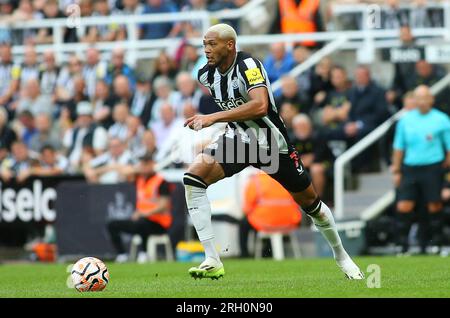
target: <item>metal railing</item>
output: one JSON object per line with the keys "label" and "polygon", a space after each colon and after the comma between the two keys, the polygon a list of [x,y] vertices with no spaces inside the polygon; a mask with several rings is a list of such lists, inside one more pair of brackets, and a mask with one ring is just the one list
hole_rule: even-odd
{"label": "metal railing", "polygon": [[[344,173],[345,165],[349,163],[354,158],[373,144],[382,138],[404,113],[404,110],[400,110],[362,139],[337,158],[334,164],[334,191],[335,215],[337,220],[343,219],[345,215],[344,194]],[[394,197],[392,191],[390,191],[360,214],[366,219],[374,215],[392,202]],[[450,74],[447,75],[431,87],[431,91],[434,96],[450,85]]]}

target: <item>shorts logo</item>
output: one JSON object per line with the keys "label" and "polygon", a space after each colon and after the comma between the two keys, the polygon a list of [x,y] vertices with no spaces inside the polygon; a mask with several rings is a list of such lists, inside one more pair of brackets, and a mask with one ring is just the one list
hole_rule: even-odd
{"label": "shorts logo", "polygon": [[250,85],[254,85],[259,84],[264,82],[264,79],[261,73],[259,68],[253,68],[245,71],[245,74]]}

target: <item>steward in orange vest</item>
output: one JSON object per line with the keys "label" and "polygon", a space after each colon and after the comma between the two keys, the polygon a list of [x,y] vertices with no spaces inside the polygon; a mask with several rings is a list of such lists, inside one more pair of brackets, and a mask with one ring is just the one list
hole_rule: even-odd
{"label": "steward in orange vest", "polygon": [[278,182],[264,172],[260,171],[251,177],[245,188],[243,208],[246,218],[242,221],[240,231],[240,245],[242,256],[248,256],[247,246],[248,234],[249,230],[263,231],[270,232],[290,229],[298,227],[301,221],[302,216],[299,207],[288,191],[283,188]]}
{"label": "steward in orange vest", "polygon": [[137,168],[138,174],[136,181],[136,210],[129,220],[115,220],[108,223],[108,228],[112,242],[118,254],[118,258],[123,259],[125,252],[121,238],[121,233],[138,234],[142,237],[144,248],[146,240],[149,235],[166,233],[172,222],[170,198],[170,185],[164,180],[162,176],[155,173],[154,168],[155,163],[150,155],[145,155],[140,159],[140,163]]}
{"label": "steward in orange vest", "polygon": [[[271,33],[309,33],[323,31],[323,27],[319,10],[320,4],[320,0],[279,0],[279,7],[278,5],[279,12],[272,28]],[[308,40],[300,43],[301,45],[311,47],[317,46],[315,41]]]}

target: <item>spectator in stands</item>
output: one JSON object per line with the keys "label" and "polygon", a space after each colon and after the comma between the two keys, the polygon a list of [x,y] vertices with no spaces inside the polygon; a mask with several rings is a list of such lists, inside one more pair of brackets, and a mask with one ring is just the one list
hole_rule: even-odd
{"label": "spectator in stands", "polygon": [[[173,34],[177,36],[180,36],[184,38],[197,38],[202,36],[203,28],[202,20],[198,19],[200,20],[183,21],[176,23],[174,27]],[[188,0],[185,5],[181,7],[181,12],[187,12],[207,10],[207,0]]]}
{"label": "spectator in stands", "polygon": [[31,139],[30,138],[29,148],[37,153],[41,151],[42,147],[46,146],[46,145],[50,146],[55,149],[60,149],[61,145],[60,138],[58,132],[52,124],[51,119],[49,115],[45,113],[41,113],[36,115],[35,122],[37,133],[33,135]]}
{"label": "spectator in stands", "polygon": [[[310,104],[308,91],[309,93],[311,86],[311,80],[313,69],[309,68],[298,76],[296,78],[298,85],[299,89],[299,93],[303,100]],[[305,62],[310,56],[311,52],[309,48],[299,45],[294,48],[293,53],[293,57],[295,62],[295,66],[299,65]]]}
{"label": "spectator in stands", "polygon": [[106,63],[100,60],[100,55],[99,50],[93,47],[89,47],[86,52],[86,62],[84,66],[82,71],[83,77],[86,83],[86,95],[91,99],[95,96],[95,91],[96,81],[100,79],[104,79],[106,75]]}
{"label": "spectator in stands", "polygon": [[11,181],[14,179],[18,182],[22,182],[29,177],[28,170],[36,164],[36,158],[33,158],[29,151],[25,143],[19,141],[15,141],[11,147],[11,155],[2,161],[1,165],[0,174],[2,181],[7,182]]}
{"label": "spectator in stands", "polygon": [[198,89],[196,80],[192,78],[190,74],[186,72],[179,72],[176,78],[176,85],[177,91],[174,95],[173,102],[177,116],[178,117],[183,117],[183,109],[185,104],[190,104],[196,109],[198,109],[202,92]]}
{"label": "spectator in stands", "polygon": [[409,19],[407,10],[400,8],[399,0],[387,0],[387,5],[388,5],[387,9],[382,11],[381,18],[381,22],[383,29],[399,29],[400,27],[409,23]]}
{"label": "spectator in stands", "polygon": [[174,111],[173,106],[167,103],[161,104],[160,113],[160,120],[157,121],[151,124],[150,128],[151,128],[155,136],[156,144],[156,148],[161,148],[167,138],[173,129],[177,129],[177,127],[183,126],[183,119],[177,119]]}
{"label": "spectator in stands", "polygon": [[51,95],[47,95],[41,94],[40,90],[40,86],[39,82],[37,78],[32,78],[26,81],[22,90],[22,96],[17,102],[16,112],[21,113],[24,111],[29,111],[35,116],[40,113],[44,113],[50,116],[52,116],[55,110]]}
{"label": "spectator in stands", "polygon": [[[274,34],[283,33],[303,33],[318,32],[325,31],[320,12],[320,0],[278,0],[277,12],[270,33]],[[313,47],[317,44],[311,40],[307,40],[300,43],[304,46]]]}
{"label": "spectator in stands", "polygon": [[122,75],[117,75],[113,82],[113,92],[112,94],[106,102],[106,104],[111,106],[111,107],[119,103],[125,103],[128,105],[130,105],[132,101],[133,95],[130,83],[127,76]]}
{"label": "spectator in stands", "polygon": [[56,98],[57,102],[62,102],[70,100],[74,95],[74,78],[77,76],[82,76],[82,70],[83,64],[81,60],[75,55],[71,55],[68,59],[67,66],[63,67],[60,73],[59,73],[56,85]]}
{"label": "spectator in stands", "polygon": [[312,123],[307,114],[297,114],[292,121],[292,127],[294,136],[293,141],[294,146],[301,156],[301,160],[304,166],[310,173],[314,187],[320,197],[323,197],[327,179],[327,174],[331,172],[332,165],[334,161],[334,157],[329,147],[318,131],[314,131]]}
{"label": "spectator in stands", "polygon": [[122,0],[123,8],[121,11],[123,15],[138,15],[143,14],[144,10],[144,5],[138,0]]}
{"label": "spectator in stands", "polygon": [[433,9],[427,7],[427,0],[414,0],[412,7],[410,11],[410,23],[411,27],[416,28],[442,27],[444,23],[443,20],[443,13],[438,10]]}
{"label": "spectator in stands", "polygon": [[[120,27],[117,23],[113,22],[113,23],[106,25],[100,25],[92,26],[88,27],[87,32],[85,36],[81,38],[81,42],[93,43],[107,41],[120,41],[125,39],[125,29]],[[111,12],[109,5],[108,0],[94,0],[94,11],[92,15],[94,17],[106,17],[110,16]]]}
{"label": "spectator in stands", "polygon": [[386,97],[387,100],[390,105],[395,105],[400,109],[401,99],[404,93],[417,86],[412,82],[415,78],[411,75],[415,73],[415,65],[422,57],[423,53],[421,48],[417,47],[416,43],[409,26],[405,25],[400,28],[400,37],[402,44],[400,48],[394,48],[390,49],[390,62],[394,63],[395,68],[394,73],[394,77],[391,89],[387,92]]}
{"label": "spectator in stands", "polygon": [[298,84],[296,78],[289,75],[284,75],[281,79],[281,96],[276,98],[276,105],[281,105],[284,103],[289,103],[295,106],[298,112],[309,113],[310,109],[309,105],[306,100],[302,98]]}
{"label": "spectator in stands", "polygon": [[5,108],[0,107],[0,162],[7,156],[9,151],[10,151],[12,143],[17,140],[17,137],[15,132],[9,127],[8,122],[8,114]]}
{"label": "spectator in stands", "polygon": [[30,175],[37,176],[56,176],[65,174],[69,164],[67,158],[57,152],[53,146],[49,145],[45,145],[40,149],[39,164],[33,167],[29,170]]}
{"label": "spectator in stands", "polygon": [[122,47],[118,47],[113,49],[111,53],[112,55],[111,62],[108,66],[107,70],[107,74],[105,80],[108,85],[111,85],[116,77],[119,75],[123,75],[127,77],[131,86],[131,90],[135,88],[136,82],[133,69],[128,65],[124,62],[125,55],[125,51]]}
{"label": "spectator in stands", "polygon": [[[159,22],[157,23],[145,24],[141,24],[140,29],[140,39],[161,39],[174,36],[175,34],[174,24],[171,22]],[[165,1],[159,0],[147,0],[145,5],[143,14],[164,13],[173,13],[178,12],[176,8],[170,0]]]}
{"label": "spectator in stands", "polygon": [[39,66],[38,62],[37,53],[33,45],[26,45],[24,53],[24,61],[21,66],[20,73],[20,84],[23,85],[32,79],[39,79]]}
{"label": "spectator in stands", "polygon": [[8,44],[0,44],[0,79],[1,77],[0,86],[0,106],[10,107],[9,105],[19,89],[20,81],[19,83],[20,75],[20,68],[14,65],[12,57],[12,47]]}
{"label": "spectator in stands", "polygon": [[108,151],[94,158],[86,165],[84,165],[83,170],[85,176],[88,181],[94,183],[109,184],[113,184],[127,181],[128,174],[127,173],[134,163],[133,158],[124,141],[115,137],[109,138]]}
{"label": "spectator in stands", "polygon": [[325,100],[327,93],[333,88],[331,82],[331,70],[333,65],[333,61],[329,57],[325,57],[315,66],[314,70],[311,75],[310,83],[311,83],[309,94],[309,100],[314,104],[321,104]]}
{"label": "spectator in stands", "polygon": [[128,132],[127,120],[129,116],[129,108],[127,104],[123,103],[119,103],[114,106],[113,111],[113,116],[114,124],[108,128],[108,134],[109,138],[117,138],[123,141],[127,140]]}
{"label": "spectator in stands", "polygon": [[[419,201],[424,201],[429,213],[429,231],[432,235],[431,241],[433,245],[441,247],[443,238],[442,204],[441,195],[443,180],[443,168],[450,168],[450,121],[447,115],[433,108],[434,99],[428,87],[422,84],[414,92],[418,108],[408,112],[398,122],[395,133],[393,161],[391,170],[394,175],[394,181],[397,191],[398,242],[406,253],[408,247],[408,236],[413,216],[412,212]],[[426,250],[427,240],[423,240],[421,248],[424,254]]]}
{"label": "spectator in stands", "polygon": [[140,157],[148,153],[153,155],[157,153],[156,143],[156,139],[154,134],[152,130],[148,129],[144,131],[142,135],[141,144],[138,151],[136,151],[136,156],[134,157]]}
{"label": "spectator in stands", "polygon": [[154,62],[154,71],[153,75],[151,79],[152,84],[154,85],[154,80],[160,76],[164,76],[168,78],[173,82],[175,79],[178,71],[176,65],[174,61],[167,53],[163,52],[161,52]]}
{"label": "spectator in stands", "polygon": [[283,75],[288,73],[294,66],[295,62],[291,52],[286,52],[285,45],[284,43],[273,43],[270,49],[271,53],[265,58],[264,63],[265,68],[269,79],[272,83],[279,79]]}
{"label": "spectator in stands", "polygon": [[34,115],[30,112],[30,111],[26,110],[20,113],[19,113],[17,117],[19,125],[18,126],[19,132],[16,132],[19,137],[20,135],[20,139],[25,143],[27,147],[29,147],[31,140],[35,134],[39,133],[38,132],[36,128]]}
{"label": "spectator in stands", "polygon": [[170,81],[167,77],[162,76],[155,79],[154,84],[153,83],[155,93],[157,97],[154,103],[152,108],[150,121],[147,124],[147,126],[151,124],[160,120],[161,108],[163,104],[168,103],[174,107],[174,101],[176,94],[172,89],[172,85]]}
{"label": "spectator in stands", "polygon": [[145,132],[145,127],[143,126],[139,117],[131,115],[129,115],[126,122],[127,126],[127,136],[125,141],[134,159],[135,158],[139,158],[140,154],[139,152],[141,148],[143,136]]}
{"label": "spectator in stands", "polygon": [[348,78],[346,70],[340,66],[333,66],[331,73],[331,84],[333,85],[333,89],[327,93],[324,102],[318,105],[315,105],[311,115],[313,116],[315,124],[318,127],[329,129],[335,129],[340,124],[347,121],[351,106],[348,95],[351,85],[351,83]]}
{"label": "spectator in stands", "polygon": [[[20,0],[17,7],[14,11],[12,15],[5,18],[4,21],[8,23],[17,23],[39,19],[43,17],[42,13],[35,11],[33,7],[32,1],[28,0]],[[13,44],[33,44],[36,36],[36,30],[32,29],[26,29],[24,30],[18,30],[13,32]]]}
{"label": "spectator in stands", "polygon": [[[44,20],[45,19],[49,19],[64,18],[67,16],[58,8],[58,0],[46,0],[42,10]],[[50,44],[54,42],[53,35],[53,28],[49,27],[47,28],[43,28],[39,29],[37,34],[35,40],[34,40],[36,44]],[[64,28],[64,43],[73,42],[77,42],[77,36],[75,28]]]}
{"label": "spectator in stands", "polygon": [[[302,217],[297,205],[288,192],[282,186],[263,171],[256,171],[250,178],[244,189],[243,206],[243,211],[245,215],[240,224],[240,243],[241,257],[249,257],[248,246],[248,236],[250,231],[262,231],[266,232],[277,231],[283,231],[296,229],[300,224]],[[273,213],[276,209],[277,213]]]}
{"label": "spectator in stands", "polygon": [[93,116],[96,123],[106,128],[108,128],[112,121],[111,114],[111,105],[106,104],[108,100],[109,96],[109,87],[107,83],[103,80],[99,80],[96,84],[96,90],[94,99],[92,100],[93,108]]}
{"label": "spectator in stands", "polygon": [[293,119],[299,112],[298,108],[294,104],[287,102],[284,103],[280,105],[280,115],[286,127],[289,139],[292,140],[293,136],[292,125],[292,121]]}
{"label": "spectator in stands", "polygon": [[[112,242],[118,254],[116,261],[123,262],[128,260],[125,247],[123,245],[120,233],[139,234],[145,243],[149,235],[166,233],[172,222],[170,198],[170,187],[163,177],[156,173],[154,168],[155,163],[151,155],[147,154],[139,159],[140,161],[135,170],[137,176],[136,181],[136,189],[137,193],[136,200],[136,210],[129,220],[117,220],[109,222],[107,226]],[[144,252],[138,256],[138,261],[145,261],[146,257]]]}
{"label": "spectator in stands", "polygon": [[[8,18],[12,16],[14,9],[13,2],[9,0],[2,0],[4,1],[0,1],[0,21],[7,21]],[[0,43],[11,43],[12,41],[12,36],[11,31],[6,24],[5,26],[0,26]]]}
{"label": "spectator in stands", "polygon": [[56,102],[56,96],[55,92],[57,84],[57,80],[60,72],[60,69],[56,62],[55,56],[53,50],[48,49],[43,54],[43,62],[40,68],[38,77],[40,84],[40,89],[42,94],[52,96],[52,102]]}
{"label": "spectator in stands", "polygon": [[81,162],[83,150],[85,148],[91,149],[95,155],[99,155],[104,152],[107,146],[108,137],[107,132],[104,128],[95,124],[92,116],[93,112],[91,104],[88,102],[82,101],[84,102],[79,102],[76,108],[77,113],[77,117],[75,126],[66,132],[63,139],[63,145],[66,150],[66,156],[68,157],[70,165],[70,172],[76,172],[79,170]]}
{"label": "spectator in stands", "polygon": [[156,99],[156,94],[152,90],[152,86],[149,79],[142,74],[137,76],[136,89],[133,96],[130,106],[130,112],[131,114],[140,118],[142,124],[145,125],[150,121],[153,105]]}

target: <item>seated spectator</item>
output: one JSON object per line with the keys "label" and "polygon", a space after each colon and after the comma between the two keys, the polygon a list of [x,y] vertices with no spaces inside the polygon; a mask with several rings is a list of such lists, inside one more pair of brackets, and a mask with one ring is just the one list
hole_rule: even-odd
{"label": "seated spectator", "polygon": [[18,182],[23,182],[29,177],[28,170],[36,164],[36,160],[33,156],[28,150],[27,146],[23,142],[17,141],[12,144],[11,149],[11,155],[2,161],[0,171],[0,175],[3,182],[9,182],[15,180]]}
{"label": "seated spectator", "polygon": [[276,100],[276,105],[281,105],[284,103],[289,103],[296,107],[298,112],[305,113],[309,113],[310,109],[308,102],[302,98],[298,84],[295,78],[289,75],[284,75],[281,79],[281,95]]}
{"label": "seated spectator", "polygon": [[348,79],[346,70],[339,66],[334,66],[331,71],[331,82],[334,88],[327,93],[325,99],[321,104],[313,106],[315,107],[311,114],[313,117],[316,126],[327,129],[333,129],[343,122],[347,121],[349,112],[351,108],[351,106],[348,95],[351,85],[350,81]]}
{"label": "seated spectator", "polygon": [[146,124],[150,121],[153,106],[156,99],[156,94],[152,92],[152,87],[149,79],[143,75],[139,75],[137,78],[136,89],[133,96],[132,100],[130,104],[130,112],[131,114],[140,118],[142,124]]}
{"label": "seated spectator", "polygon": [[409,23],[409,18],[407,10],[400,8],[400,0],[387,0],[387,5],[388,5],[387,9],[383,10],[381,16],[381,22],[383,29],[399,29],[400,27]]}
{"label": "seated spectator", "polygon": [[198,89],[197,82],[193,79],[189,73],[185,72],[180,72],[176,78],[176,84],[177,92],[175,92],[172,102],[174,106],[178,118],[183,116],[182,112],[185,104],[189,104],[198,109],[202,92]]}
{"label": "seated spectator", "polygon": [[[6,1],[0,1],[0,21],[7,21],[9,17],[11,17],[13,13],[14,9],[14,3],[11,3],[13,2],[8,0]],[[11,43],[12,41],[12,33],[9,27],[5,24],[6,25],[0,26],[0,43]]]}
{"label": "seated spectator", "polygon": [[121,14],[126,15],[138,15],[143,14],[144,10],[144,5],[138,0],[122,0],[122,3],[123,7],[121,11]]}
{"label": "seated spectator", "polygon": [[39,80],[39,66],[37,53],[35,47],[32,45],[26,45],[24,53],[24,60],[20,67],[20,84],[23,85],[27,83],[30,79]]}
{"label": "seated spectator", "polygon": [[[160,22],[156,23],[144,23],[140,25],[140,38],[148,40],[149,39],[162,39],[174,36],[176,31],[172,22]],[[143,14],[164,13],[173,13],[178,12],[176,8],[170,0],[163,1],[161,0],[147,0],[145,5]]]}
{"label": "seated spectator", "polygon": [[44,113],[50,116],[52,116],[55,110],[51,95],[47,95],[41,94],[40,89],[40,85],[38,79],[32,78],[27,81],[24,86],[22,92],[22,96],[17,102],[16,112],[21,113],[25,111],[30,111],[34,116],[40,113]]}
{"label": "seated spectator", "polygon": [[83,67],[82,71],[82,75],[86,83],[86,90],[85,92],[91,101],[95,94],[95,89],[97,80],[104,79],[106,75],[107,67],[106,62],[100,60],[100,54],[99,50],[93,47],[89,47],[86,52],[86,62]]}
{"label": "seated spectator", "polygon": [[114,124],[108,128],[108,134],[109,138],[117,138],[123,141],[127,140],[128,132],[127,120],[129,116],[129,109],[127,104],[123,103],[119,103],[114,106],[113,112],[113,116]]}
{"label": "seated spectator", "polygon": [[[303,72],[296,78],[299,90],[299,93],[301,97],[305,102],[310,103],[308,91],[309,92],[311,88],[311,79],[313,70],[314,69],[310,68]],[[310,57],[311,53],[310,49],[299,45],[294,48],[293,53],[293,57],[295,62],[295,66],[299,65],[303,63]]]}
{"label": "seated spectator", "polygon": [[[161,108],[163,104],[169,103],[173,108],[176,95],[175,91],[172,90],[172,86],[170,80],[166,77],[157,77],[154,82],[154,90],[157,98],[153,104],[150,121],[147,124],[147,126],[152,124],[160,120]],[[177,114],[175,113],[175,117]],[[174,113],[175,109],[174,107]]]}
{"label": "seated spectator", "polygon": [[[118,220],[110,221],[107,226],[112,242],[118,255],[116,259],[117,262],[123,262],[129,260],[121,238],[121,233],[138,234],[141,236],[143,242],[146,242],[149,235],[166,233],[172,222],[170,198],[170,187],[163,177],[156,173],[154,169],[155,163],[151,155],[146,155],[140,158],[139,164],[135,169],[137,177],[136,180],[136,210],[129,220]],[[138,261],[145,261],[146,257],[145,253],[141,253],[138,257]],[[147,244],[143,244],[144,248]]]}
{"label": "seated spectator", "polygon": [[123,75],[119,75],[114,78],[113,84],[113,89],[112,93],[105,103],[112,108],[115,104],[124,103],[130,106],[133,99],[133,94],[130,83],[127,77]]}
{"label": "seated spectator", "polygon": [[125,141],[133,157],[133,158],[137,158],[141,155],[139,152],[141,148],[143,136],[145,132],[145,128],[142,124],[139,117],[133,116],[134,115],[129,115],[126,122],[127,128],[127,135]]}
{"label": "seated spectator", "polygon": [[77,117],[76,112],[76,108],[78,103],[89,100],[89,97],[85,93],[86,83],[81,74],[74,76],[73,81],[73,90],[72,95],[68,100],[62,101],[58,101],[60,106],[57,112],[61,113],[65,108],[69,112],[70,118],[73,122]]}
{"label": "seated spectator", "polygon": [[93,112],[91,104],[88,102],[80,102],[77,106],[77,117],[75,126],[66,132],[63,139],[63,145],[66,150],[66,156],[68,157],[70,165],[70,172],[77,172],[80,168],[83,150],[86,148],[92,149],[92,151],[95,155],[99,155],[105,151],[107,147],[107,140],[108,142],[107,132],[104,128],[95,124],[92,116]]}
{"label": "seated spectator", "polygon": [[54,53],[52,50],[48,50],[43,53],[43,63],[40,68],[38,77],[40,84],[40,89],[42,94],[52,96],[52,102],[56,102],[56,96],[55,92],[57,84],[57,80],[60,73],[60,69],[56,62]]}
{"label": "seated spectator", "polygon": [[156,139],[154,134],[152,130],[148,129],[143,132],[141,140],[141,143],[138,150],[135,153],[135,157],[140,157],[146,154],[151,154],[153,155],[157,153],[156,143]]}
{"label": "seated spectator", "polygon": [[[184,38],[195,38],[202,37],[203,29],[203,25],[201,19],[197,20],[181,21],[175,24],[172,34],[176,36],[180,36]],[[181,7],[181,12],[191,12],[207,10],[207,0],[188,0],[185,5]]]}
{"label": "seated spectator", "polygon": [[18,131],[16,131],[17,134],[26,146],[29,147],[30,143],[32,139],[38,132],[36,128],[35,118],[33,114],[29,111],[26,110],[21,113],[19,113],[17,117],[18,121],[18,123],[17,127]]}
{"label": "seated spectator", "polygon": [[82,70],[83,64],[81,60],[75,55],[71,55],[68,60],[67,64],[62,68],[60,73],[59,73],[56,85],[56,100],[58,103],[70,100],[74,95],[74,79],[78,76],[82,76]]}
{"label": "seated spectator", "polygon": [[46,113],[41,113],[36,116],[35,121],[36,128],[38,132],[32,136],[30,140],[29,148],[37,153],[41,150],[43,146],[48,145],[55,149],[60,149],[61,143],[59,135],[56,129],[52,125],[51,119]]}
{"label": "seated spectator", "polygon": [[171,82],[171,84],[173,84],[178,72],[175,62],[168,54],[163,51],[159,54],[159,56],[155,59],[154,64],[154,68],[153,66],[154,72],[151,81],[153,85],[156,78],[161,77],[167,77]]}
{"label": "seated spectator", "polygon": [[333,64],[332,59],[325,57],[315,66],[314,70],[311,74],[310,81],[311,85],[309,93],[309,100],[314,104],[321,104],[325,100],[327,92],[328,92],[333,88],[331,82],[331,71]]}
{"label": "seated spectator", "polygon": [[133,159],[129,150],[127,150],[125,142],[119,138],[113,137],[109,139],[108,151],[96,157],[83,167],[83,171],[86,178],[90,183],[113,184],[127,181],[127,171],[132,167]]}
{"label": "seated spectator", "polygon": [[109,88],[107,83],[103,80],[99,80],[96,84],[96,90],[94,99],[92,100],[93,108],[93,116],[96,123],[106,128],[110,125],[112,121],[111,114],[111,105],[106,104],[109,98]]}
{"label": "seated spectator", "polygon": [[160,111],[160,120],[156,121],[149,127],[153,132],[155,136],[156,143],[156,147],[159,148],[162,146],[172,130],[178,127],[183,126],[184,123],[182,119],[177,119],[172,105],[166,103],[161,106]]}
{"label": "seated spectator", "polygon": [[444,24],[443,18],[444,13],[432,8],[427,7],[427,0],[414,0],[412,7],[409,14],[410,22],[411,27],[416,28],[442,27]]}
{"label": "seated spectator", "polygon": [[[297,228],[300,224],[302,216],[297,204],[289,193],[280,184],[265,173],[261,171],[257,171],[250,178],[245,187],[243,201],[243,211],[245,215],[240,224],[240,248],[242,257],[248,257],[249,254],[247,246],[248,242],[248,236],[250,231],[265,231],[267,232],[293,229]],[[277,213],[273,213],[276,209]]]}
{"label": "seated spectator", "polygon": [[292,121],[293,119],[299,112],[296,106],[290,103],[286,102],[286,103],[281,104],[280,111],[280,116],[282,119],[286,127],[289,139],[292,140],[293,136],[292,125]]}
{"label": "seated spectator", "polygon": [[326,185],[327,177],[328,173],[332,172],[331,168],[334,161],[334,157],[330,148],[317,131],[313,131],[312,123],[309,117],[305,114],[297,114],[292,121],[292,127],[294,136],[293,141],[294,146],[301,156],[301,160],[304,166],[310,173],[315,190],[320,197],[323,197],[324,192]]}
{"label": "seated spectator", "polygon": [[178,58],[177,62],[179,66],[180,71],[190,72],[192,77],[196,78],[198,70],[200,67],[199,62],[203,60],[202,56],[200,56],[196,47],[188,43],[184,43],[181,47],[178,52]]}
{"label": "seated spectator", "polygon": [[[3,21],[9,23],[17,23],[35,20],[40,19],[43,17],[42,13],[34,9],[32,1],[28,0],[19,0],[18,5],[12,15],[4,18]],[[27,29],[23,30],[18,30],[14,35],[13,40],[14,44],[33,44],[37,33],[35,29]],[[15,4],[17,5],[17,0]]]}
{"label": "seated spectator", "polygon": [[269,81],[273,83],[285,74],[287,74],[294,67],[295,63],[291,52],[286,52],[285,45],[284,43],[273,43],[270,48],[271,52],[265,59],[263,63],[268,75]]}
{"label": "seated spectator", "polygon": [[49,176],[57,176],[65,174],[69,164],[67,158],[57,152],[53,147],[49,145],[45,145],[40,150],[40,154],[38,163],[29,168],[27,171],[22,174],[23,179],[24,178],[32,176],[42,177]]}
{"label": "seated spectator", "polygon": [[115,78],[119,75],[123,75],[127,77],[131,86],[132,91],[136,87],[134,72],[132,68],[124,62],[125,55],[125,51],[122,47],[117,47],[112,50],[111,62],[108,66],[107,70],[107,74],[105,80],[108,85],[112,85]]}
{"label": "seated spectator", "polygon": [[4,43],[0,45],[0,79],[1,77],[0,85],[0,106],[4,106],[8,108],[8,111],[10,111],[9,106],[13,99],[13,98],[19,90],[20,82],[20,67],[14,65],[12,55],[12,50],[11,45]]}
{"label": "seated spectator", "polygon": [[[81,42],[95,43],[98,42],[120,41],[125,39],[126,34],[124,29],[119,26],[118,24],[113,22],[113,23],[106,25],[102,25],[92,26],[88,27],[86,35],[81,38]],[[109,17],[111,13],[109,5],[108,0],[94,0],[94,11],[92,15],[94,17]]]}
{"label": "seated spectator", "polygon": [[17,140],[17,137],[15,132],[9,127],[8,122],[8,116],[7,112],[4,108],[0,108],[0,162],[6,157],[11,148],[12,143]]}
{"label": "seated spectator", "polygon": [[[47,0],[44,5],[42,9],[43,17],[45,19],[50,19],[65,18],[66,16],[60,9],[58,6],[58,0]],[[35,39],[35,44],[52,44],[54,40],[53,37],[53,28],[49,27],[47,28],[43,28],[39,29]],[[72,42],[77,42],[77,36],[75,28],[64,28],[64,33],[63,37],[65,43]]]}

